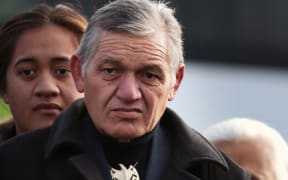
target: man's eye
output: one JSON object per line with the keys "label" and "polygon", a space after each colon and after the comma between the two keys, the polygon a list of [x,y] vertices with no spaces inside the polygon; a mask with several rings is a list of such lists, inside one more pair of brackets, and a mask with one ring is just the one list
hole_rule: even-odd
{"label": "man's eye", "polygon": [[116,71],[116,69],[114,68],[103,68],[103,71],[108,73],[109,74],[115,73]]}
{"label": "man's eye", "polygon": [[155,86],[153,85],[157,85],[162,82],[161,76],[159,74],[155,73],[147,72],[143,72],[145,73],[141,75],[142,79],[142,82],[148,85]]}
{"label": "man's eye", "polygon": [[146,76],[148,79],[152,79],[157,78],[155,79],[160,79],[159,76],[158,76],[155,74],[148,72],[147,71]]}
{"label": "man's eye", "polygon": [[113,80],[120,76],[121,74],[120,70],[116,68],[112,67],[105,67],[99,70],[103,79],[106,80],[111,81],[109,80]]}

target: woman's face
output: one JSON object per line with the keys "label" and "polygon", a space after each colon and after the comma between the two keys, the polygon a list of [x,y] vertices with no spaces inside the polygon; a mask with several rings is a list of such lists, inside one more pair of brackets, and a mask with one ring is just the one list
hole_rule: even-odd
{"label": "woman's face", "polygon": [[76,99],[82,97],[82,93],[77,92],[70,70],[70,58],[78,46],[77,37],[70,31],[59,26],[51,24],[48,24],[43,26],[27,30],[22,33],[16,42],[13,55],[7,70],[7,87],[6,92],[2,95],[4,100],[9,104],[16,126],[17,133],[28,131],[39,128],[45,127],[51,125],[55,118],[64,110]]}

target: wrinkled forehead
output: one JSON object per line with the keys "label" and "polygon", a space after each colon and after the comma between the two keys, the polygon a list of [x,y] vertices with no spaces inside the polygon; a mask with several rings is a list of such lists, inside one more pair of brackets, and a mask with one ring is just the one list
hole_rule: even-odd
{"label": "wrinkled forehead", "polygon": [[136,35],[125,33],[112,32],[104,30],[100,32],[98,42],[95,51],[95,55],[98,53],[104,53],[102,52],[111,53],[121,51],[137,53],[149,54],[153,57],[159,58],[160,57],[166,59],[164,60],[168,60],[168,53],[166,36],[161,33],[155,33],[143,36]]}

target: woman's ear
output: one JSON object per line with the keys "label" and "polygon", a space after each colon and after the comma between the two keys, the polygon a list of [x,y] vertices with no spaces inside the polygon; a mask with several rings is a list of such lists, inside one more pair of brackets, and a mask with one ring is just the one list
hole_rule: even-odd
{"label": "woman's ear", "polygon": [[84,84],[82,75],[81,64],[81,60],[79,56],[77,55],[72,55],[71,58],[70,64],[71,68],[71,72],[77,89],[80,93],[84,92]]}
{"label": "woman's ear", "polygon": [[176,94],[179,88],[181,83],[184,76],[185,69],[185,65],[183,65],[185,64],[181,65],[176,74],[176,81],[174,85],[169,94],[168,99],[170,101],[172,101],[175,97]]}

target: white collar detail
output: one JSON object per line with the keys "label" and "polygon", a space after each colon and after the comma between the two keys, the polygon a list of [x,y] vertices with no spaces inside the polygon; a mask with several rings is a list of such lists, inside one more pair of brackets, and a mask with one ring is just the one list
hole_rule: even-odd
{"label": "white collar detail", "polygon": [[111,168],[110,172],[112,177],[112,180],[140,180],[140,178],[136,168],[134,167],[138,164],[137,163],[134,165],[130,165],[128,169],[122,164],[120,162],[119,167],[120,165],[120,170],[112,168]]}

